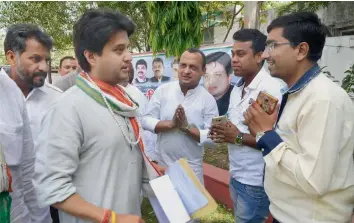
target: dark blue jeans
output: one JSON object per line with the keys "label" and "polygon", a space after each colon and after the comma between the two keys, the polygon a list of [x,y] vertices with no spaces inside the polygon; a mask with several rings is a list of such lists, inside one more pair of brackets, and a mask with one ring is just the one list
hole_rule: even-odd
{"label": "dark blue jeans", "polygon": [[263,187],[246,185],[239,182],[232,178],[231,177],[230,184],[230,192],[234,205],[235,218],[235,222],[240,223],[262,223],[266,221],[269,214],[269,207],[270,203],[266,194]]}

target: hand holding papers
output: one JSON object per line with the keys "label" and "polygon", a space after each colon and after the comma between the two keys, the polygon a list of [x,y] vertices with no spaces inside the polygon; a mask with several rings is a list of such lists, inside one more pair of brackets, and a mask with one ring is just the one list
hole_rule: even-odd
{"label": "hand holding papers", "polygon": [[182,159],[169,166],[167,171],[167,175],[163,176],[151,181],[150,184],[154,191],[157,198],[158,199],[150,198],[150,201],[158,218],[160,223],[176,222],[181,223],[187,222],[191,219],[196,219],[209,214],[215,210],[217,206],[216,202],[214,200],[202,185],[190,167],[185,159]]}
{"label": "hand holding papers", "polygon": [[165,175],[149,182],[154,191],[156,195],[157,201],[155,199],[155,203],[151,202],[155,211],[155,213],[160,222],[161,223],[169,223],[167,222],[176,223],[183,223],[187,222],[191,219],[180,198],[169,176]]}

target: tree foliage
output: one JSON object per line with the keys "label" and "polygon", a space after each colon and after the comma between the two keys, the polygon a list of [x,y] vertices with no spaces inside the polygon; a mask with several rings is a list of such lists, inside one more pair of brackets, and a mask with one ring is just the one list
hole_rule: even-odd
{"label": "tree foliage", "polygon": [[349,69],[345,71],[346,76],[343,80],[342,83],[342,87],[346,92],[350,93],[354,93],[354,63]]}
{"label": "tree foliage", "polygon": [[[54,57],[54,64],[57,64],[61,56],[73,51],[72,40],[72,29],[74,24],[84,11],[90,8],[106,8],[117,9],[128,16],[136,23],[137,27],[136,33],[131,38],[131,47],[132,51],[144,52],[152,50],[156,52],[164,51],[169,55],[179,56],[187,48],[193,46],[197,47],[203,42],[203,32],[211,26],[216,25],[226,27],[228,31],[225,35],[224,39],[228,37],[229,32],[236,22],[243,23],[242,17],[235,19],[238,14],[243,13],[243,1],[237,1],[181,2],[150,2],[136,1],[128,2],[116,1],[112,2],[102,1],[53,1],[49,2],[29,1],[4,1],[0,3],[0,26],[6,28],[13,24],[23,22],[36,24],[46,31],[54,40],[54,49],[52,53]],[[295,11],[315,11],[322,7],[328,7],[328,2],[320,1],[313,2],[291,2],[287,3],[271,2],[263,2],[261,6],[261,11],[270,8],[279,8],[279,14],[283,14]],[[4,57],[2,52],[0,60]]]}
{"label": "tree foliage", "polygon": [[243,5],[243,2],[237,1],[232,2],[228,1],[206,1],[204,2],[200,2],[200,8],[202,13],[203,21],[202,28],[205,29],[209,27],[210,26],[212,26],[214,21],[217,20],[217,16],[222,15],[222,20],[218,25],[227,27],[228,26],[228,22],[230,21],[232,17],[232,13],[230,9],[235,5]]}
{"label": "tree foliage", "polygon": [[149,39],[154,53],[158,52],[165,51],[166,56],[172,56],[179,57],[188,47],[199,47],[203,41],[202,24],[202,17],[199,2],[183,2],[171,1],[169,2],[148,2],[148,7],[150,26],[150,32]]}
{"label": "tree foliage", "polygon": [[229,33],[233,26],[237,21],[235,20],[236,16],[243,12],[244,5],[242,1],[207,1],[205,2],[200,2],[200,7],[202,12],[203,20],[202,26],[202,30],[207,30],[210,26],[214,26],[216,24],[219,26],[226,27],[227,31],[224,37],[224,43],[227,38]]}
{"label": "tree foliage", "polygon": [[[0,25],[6,29],[10,26],[17,23],[29,23],[36,24],[52,37],[54,45],[54,48],[52,54],[52,58],[54,58],[54,64],[57,65],[60,59],[58,56],[63,54],[63,52],[72,51],[69,55],[73,55],[72,36],[73,25],[83,11],[85,11],[90,4],[83,2],[42,2],[36,2],[24,1],[20,2],[14,1],[4,1],[0,3],[1,16],[0,14]],[[1,58],[5,58],[3,52],[1,54]],[[5,41],[2,37],[1,42]]]}
{"label": "tree foliage", "polygon": [[293,1],[286,4],[280,6],[277,10],[279,16],[295,12],[305,11],[310,12],[315,12],[322,8],[324,8],[328,7],[329,3],[329,1]]}
{"label": "tree foliage", "polygon": [[[136,49],[139,51],[149,50],[149,46],[147,38],[149,31],[149,24],[147,19],[147,8],[145,2],[96,2],[76,1],[30,2],[4,1],[0,3],[1,16],[0,14],[0,26],[6,28],[16,23],[29,23],[36,24],[52,37],[54,44],[54,48],[52,53],[53,65],[58,65],[59,61],[62,56],[74,54],[73,49],[72,37],[73,25],[86,10],[92,8],[106,8],[117,9],[131,18],[137,25],[136,33],[131,37],[131,49]],[[1,52],[0,57],[1,62],[4,62],[4,56]]]}
{"label": "tree foliage", "polygon": [[8,27],[13,24],[18,23],[30,23],[38,25],[48,33],[54,39],[54,45],[56,49],[66,48],[68,45],[72,45],[72,28],[79,15],[73,12],[81,10],[80,5],[75,2],[36,2],[24,1],[20,2],[14,1],[5,1],[0,4],[1,13],[0,18],[0,23],[2,27]]}
{"label": "tree foliage", "polygon": [[96,4],[98,8],[106,8],[115,9],[120,11],[125,14],[133,20],[136,25],[136,31],[130,39],[131,43],[131,48],[136,50],[140,52],[150,51],[150,47],[148,39],[150,28],[149,20],[147,18],[149,17],[147,9],[147,2],[137,1],[126,2],[118,1],[111,2],[105,1],[97,1]]}

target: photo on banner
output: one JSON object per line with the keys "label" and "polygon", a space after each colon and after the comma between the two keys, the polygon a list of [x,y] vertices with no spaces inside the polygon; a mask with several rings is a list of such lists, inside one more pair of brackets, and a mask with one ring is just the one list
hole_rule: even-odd
{"label": "photo on banner", "polygon": [[[167,58],[164,54],[158,54],[154,55],[151,53],[146,54],[133,54],[133,59],[134,75],[133,84],[141,90],[146,97],[150,100],[158,86],[165,83],[178,80],[178,61],[172,57]],[[240,79],[234,75],[231,66],[231,51],[232,47],[231,43],[226,45],[203,47],[201,49],[206,56],[207,63],[206,68],[206,73],[200,81],[200,85],[204,86],[213,96],[217,98],[220,97],[228,91],[231,85],[233,85]]]}

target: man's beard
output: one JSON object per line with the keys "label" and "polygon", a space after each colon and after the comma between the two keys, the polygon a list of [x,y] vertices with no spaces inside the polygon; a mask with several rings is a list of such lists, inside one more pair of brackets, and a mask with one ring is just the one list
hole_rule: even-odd
{"label": "man's beard", "polygon": [[29,87],[30,88],[38,88],[43,86],[45,82],[46,76],[47,78],[47,73],[45,72],[37,72],[32,74],[34,75],[25,74],[25,70],[21,66],[20,63],[17,67],[16,65],[16,72],[20,79],[26,83]]}

